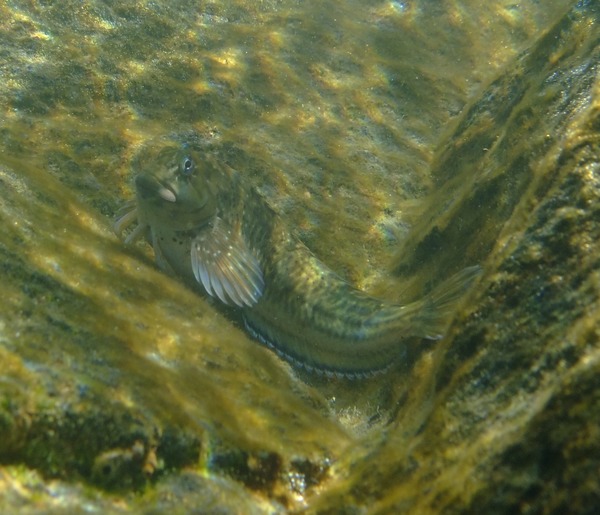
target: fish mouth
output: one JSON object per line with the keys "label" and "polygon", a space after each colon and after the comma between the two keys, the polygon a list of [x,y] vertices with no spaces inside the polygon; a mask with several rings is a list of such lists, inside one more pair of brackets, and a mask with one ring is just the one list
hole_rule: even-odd
{"label": "fish mouth", "polygon": [[188,230],[193,227],[205,225],[214,213],[209,209],[209,204],[206,199],[194,198],[192,202],[183,195],[178,194],[168,182],[164,182],[149,173],[135,177],[135,185],[138,199],[137,206],[143,213],[143,219],[167,216],[173,230]]}
{"label": "fish mouth", "polygon": [[168,202],[175,203],[177,199],[175,192],[169,187],[160,182],[159,180],[152,176],[146,175],[138,175],[135,180],[135,184],[138,194],[142,200],[154,200],[157,196]]}

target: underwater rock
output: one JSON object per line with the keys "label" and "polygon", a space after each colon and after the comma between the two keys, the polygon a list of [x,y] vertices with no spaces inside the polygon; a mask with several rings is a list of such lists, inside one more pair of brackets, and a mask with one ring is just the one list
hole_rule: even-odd
{"label": "underwater rock", "polygon": [[[326,493],[312,506],[315,513],[330,513],[339,503],[385,513],[593,513],[600,503],[599,460],[600,380],[600,133],[600,40],[597,29],[600,11],[582,2],[484,92],[482,98],[467,110],[447,144],[441,147],[433,172],[441,190],[431,203],[430,217],[412,243],[415,257],[398,266],[399,273],[414,273],[421,267],[428,269],[434,251],[454,260],[454,255],[490,253],[485,262],[486,275],[476,289],[452,336],[434,358],[431,389],[420,400],[408,400],[392,423],[393,429],[360,459],[352,455],[339,469],[347,468],[338,488]],[[429,404],[428,413],[419,417],[419,425],[409,422],[419,401]],[[453,248],[453,241],[465,242],[461,248]],[[442,198],[450,199],[440,208]]]}

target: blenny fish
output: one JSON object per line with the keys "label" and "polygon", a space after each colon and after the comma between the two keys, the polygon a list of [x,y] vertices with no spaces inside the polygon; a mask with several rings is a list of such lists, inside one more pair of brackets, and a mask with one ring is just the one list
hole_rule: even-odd
{"label": "blenny fish", "polygon": [[136,198],[115,222],[116,233],[123,234],[128,227],[134,227],[124,239],[128,244],[145,235],[152,244],[158,266],[226,305],[237,308],[249,334],[271,348],[293,365],[332,376],[367,377],[385,369],[403,354],[403,347],[420,338],[437,339],[442,336],[454,304],[479,273],[479,266],[469,267],[459,272],[421,300],[403,306],[374,298],[355,288],[320,261],[286,226],[282,219],[257,190],[248,184],[242,174],[209,155],[199,154],[187,146],[164,144],[160,148],[146,153],[138,162],[139,172],[135,179]]}

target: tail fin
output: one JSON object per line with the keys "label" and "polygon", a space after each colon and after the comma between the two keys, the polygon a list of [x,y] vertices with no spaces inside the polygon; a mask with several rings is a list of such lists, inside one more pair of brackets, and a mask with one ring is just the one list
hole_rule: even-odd
{"label": "tail fin", "polygon": [[417,310],[413,321],[416,333],[428,339],[439,339],[443,337],[454,311],[457,302],[463,294],[467,291],[474,281],[481,274],[481,267],[477,265],[463,269],[451,277],[436,288],[424,299],[420,301],[422,304],[421,309]]}

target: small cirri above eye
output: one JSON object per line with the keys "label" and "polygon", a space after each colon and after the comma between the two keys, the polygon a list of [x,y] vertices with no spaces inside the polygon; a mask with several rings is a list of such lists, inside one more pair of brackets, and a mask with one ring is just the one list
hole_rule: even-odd
{"label": "small cirri above eye", "polygon": [[195,168],[195,164],[192,158],[188,156],[186,156],[182,158],[180,165],[180,172],[184,175],[190,175],[194,172]]}

